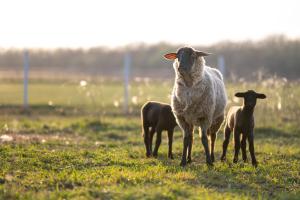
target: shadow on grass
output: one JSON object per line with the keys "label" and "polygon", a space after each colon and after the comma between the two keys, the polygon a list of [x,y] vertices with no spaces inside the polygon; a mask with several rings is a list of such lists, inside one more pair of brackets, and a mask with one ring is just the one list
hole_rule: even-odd
{"label": "shadow on grass", "polygon": [[16,105],[10,104],[12,105],[0,105],[0,111],[2,114],[9,115],[30,115],[28,116],[35,115],[58,115],[62,116],[69,115],[77,115],[83,113],[83,110],[77,107],[65,106],[52,106],[44,104],[30,105],[30,107],[26,109],[21,105]]}
{"label": "shadow on grass", "polygon": [[255,128],[254,133],[255,134],[255,138],[277,138],[281,137],[289,139],[292,138],[298,138],[300,137],[300,133],[294,132],[288,132],[273,128],[268,127],[265,127],[261,128]]}
{"label": "shadow on grass", "polygon": [[[273,168],[275,169],[284,168],[288,163],[297,159],[299,160],[299,157],[294,155],[272,155],[272,160],[279,160],[283,159],[287,162],[284,166],[275,162],[269,163],[269,160],[262,160],[257,168],[252,167],[251,162],[244,163],[240,160],[240,162],[234,165],[231,160],[229,160],[223,163],[217,159],[215,166],[211,168],[206,166],[204,156],[201,152],[201,158],[194,157],[192,164],[189,164],[185,167],[179,167],[180,158],[181,154],[175,154],[175,162],[167,159],[165,155],[160,155],[157,159],[163,167],[170,168],[167,172],[176,173],[182,171],[192,173],[195,177],[185,180],[185,183],[193,187],[198,185],[202,185],[206,188],[214,190],[224,194],[228,193],[249,195],[256,198],[260,197],[267,198],[274,198],[281,194],[285,194],[294,187],[295,184],[299,184],[299,181],[296,176],[285,178],[277,174],[274,178],[270,178],[270,174],[274,174],[276,170],[272,172]],[[283,181],[277,181],[273,181],[280,178]],[[269,155],[265,154],[264,159]]]}
{"label": "shadow on grass", "polygon": [[75,106],[59,105],[38,104],[30,105],[26,110],[22,104],[0,104],[0,113],[7,115],[29,115],[27,116],[36,115],[46,115],[69,116],[100,116],[104,115],[109,116],[125,116],[123,117],[132,116],[140,116],[140,106],[136,106],[131,108],[129,113],[124,114],[123,110],[115,107],[113,105],[109,105],[105,107],[95,107],[97,106],[92,107],[87,105],[73,105]]}

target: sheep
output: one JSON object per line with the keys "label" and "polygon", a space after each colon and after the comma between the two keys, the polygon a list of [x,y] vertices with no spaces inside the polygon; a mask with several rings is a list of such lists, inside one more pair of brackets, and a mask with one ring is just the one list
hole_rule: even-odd
{"label": "sheep", "polygon": [[[209,53],[198,51],[190,47],[182,47],[175,53],[169,53],[164,55],[165,58],[169,60],[174,60],[173,66],[175,71],[175,80],[172,93],[171,104],[172,110],[175,115],[178,124],[183,132],[183,146],[182,157],[180,165],[184,166],[188,163],[192,162],[191,155],[193,139],[193,127],[199,127],[199,132],[206,156],[206,163],[209,165],[213,165],[214,159],[214,145],[216,137],[216,133],[224,120],[224,112],[227,101],[227,95],[226,93],[222,75],[218,70],[205,65],[205,61],[203,57],[209,55]],[[208,135],[210,140],[210,149],[209,151],[208,139]]]}
{"label": "sheep", "polygon": [[[168,158],[173,159],[172,148],[173,139],[173,135],[174,129],[177,125],[175,118],[172,112],[171,106],[167,104],[151,101],[144,104],[141,110],[141,115],[143,132],[144,142],[146,150],[146,156],[148,157],[152,156],[157,157],[158,153],[158,149],[161,143],[161,134],[163,130],[167,130],[168,134],[168,143],[169,147],[168,152]],[[156,144],[152,155],[152,153],[152,144],[153,136],[156,131],[157,133]],[[148,131],[151,126],[150,132]]]}
{"label": "sheep", "polygon": [[[234,106],[230,108],[227,115],[224,133],[223,152],[221,158],[222,162],[226,160],[226,153],[228,145],[231,132],[233,131],[234,137],[234,144],[235,150],[233,162],[236,163],[238,162],[238,155],[241,146],[243,161],[247,163],[246,146],[246,139],[249,143],[249,149],[252,161],[253,166],[257,167],[258,163],[255,157],[254,148],[254,131],[253,133],[254,125],[254,118],[253,114],[256,103],[257,98],[260,99],[265,99],[266,95],[261,93],[257,93],[251,89],[246,92],[239,92],[235,94],[236,97],[240,97],[244,98],[243,106]],[[242,138],[240,142],[240,136],[242,133]]]}

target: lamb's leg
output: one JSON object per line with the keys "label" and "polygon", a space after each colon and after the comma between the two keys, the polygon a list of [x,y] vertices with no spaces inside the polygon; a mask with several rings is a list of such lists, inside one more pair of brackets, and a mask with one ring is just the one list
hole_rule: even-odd
{"label": "lamb's leg", "polygon": [[227,148],[229,143],[231,131],[229,127],[228,128],[227,124],[224,130],[224,135],[223,148],[223,152],[221,157],[221,161],[225,161],[226,160],[226,156]]}
{"label": "lamb's leg", "polygon": [[193,127],[191,127],[190,131],[192,132],[188,146],[188,152],[187,163],[191,163],[192,161],[191,155],[192,151],[193,139]]}
{"label": "lamb's leg", "polygon": [[149,141],[150,137],[149,132],[149,127],[145,125],[143,125],[143,132],[144,142],[146,150],[146,156],[149,157],[150,157],[151,154]]}
{"label": "lamb's leg", "polygon": [[201,128],[201,140],[205,150],[206,158],[206,163],[209,165],[213,165],[210,154],[208,142],[207,129],[208,131],[207,125],[202,125]]}
{"label": "lamb's leg", "polygon": [[254,137],[253,132],[250,132],[249,136],[248,134],[249,149],[251,157],[252,163],[253,166],[257,167],[258,164],[255,156],[254,147]]}
{"label": "lamb's leg", "polygon": [[173,137],[173,131],[175,130],[171,129],[173,130],[168,130],[168,148],[169,146],[168,153],[168,158],[173,159],[172,149]]}
{"label": "lamb's leg", "polygon": [[183,117],[177,115],[176,117],[177,119],[178,124],[182,130],[183,132],[183,146],[182,157],[180,165],[183,166],[185,166],[187,163],[187,149],[191,141],[192,133],[190,130],[191,125],[187,123]]}
{"label": "lamb's leg", "polygon": [[161,138],[162,130],[161,129],[157,129],[157,131],[156,129],[157,135],[155,147],[153,152],[153,156],[156,157],[158,156],[158,150],[161,143]]}
{"label": "lamb's leg", "polygon": [[235,149],[233,163],[237,163],[238,161],[238,156],[240,148],[240,131],[239,131],[235,129],[234,128],[233,134],[234,132],[234,139]]}
{"label": "lamb's leg", "polygon": [[244,163],[245,162],[247,162],[246,146],[246,138],[247,140],[246,134],[243,134],[241,142],[242,155]]}
{"label": "lamb's leg", "polygon": [[152,149],[153,137],[155,133],[155,128],[153,127],[150,129],[149,138],[150,136],[149,141],[149,146],[151,154],[152,156]]}

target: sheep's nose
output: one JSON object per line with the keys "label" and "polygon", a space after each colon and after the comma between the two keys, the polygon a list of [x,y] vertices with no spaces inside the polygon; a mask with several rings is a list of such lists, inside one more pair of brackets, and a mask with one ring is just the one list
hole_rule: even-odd
{"label": "sheep's nose", "polygon": [[183,66],[181,64],[178,68],[178,70],[181,74],[182,73],[185,71]]}

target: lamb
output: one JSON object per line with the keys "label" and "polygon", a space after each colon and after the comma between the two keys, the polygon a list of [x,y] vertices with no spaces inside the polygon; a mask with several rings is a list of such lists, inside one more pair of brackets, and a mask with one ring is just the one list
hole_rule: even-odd
{"label": "lamb", "polygon": [[[229,111],[226,119],[225,130],[225,138],[223,144],[223,152],[221,158],[222,162],[226,160],[226,153],[228,145],[231,132],[233,131],[234,137],[235,150],[233,162],[237,164],[239,151],[241,146],[242,151],[242,155],[244,162],[247,162],[246,147],[246,139],[249,143],[249,149],[252,161],[253,166],[257,167],[258,163],[255,157],[254,148],[254,131],[253,133],[254,125],[254,118],[253,114],[256,103],[257,98],[262,99],[266,98],[266,94],[257,93],[251,89],[246,92],[239,92],[235,94],[236,97],[240,97],[244,98],[243,106],[235,106],[231,107]],[[242,138],[240,142],[240,136],[242,133]]]}
{"label": "lamb", "polygon": [[[200,127],[202,131],[199,130],[201,140],[205,150],[206,158],[206,163],[209,165],[213,165],[214,159],[214,146],[216,137],[216,133],[224,120],[224,112],[227,102],[227,97],[222,75],[218,70],[205,65],[205,61],[203,57],[210,55],[207,53],[195,50],[189,47],[185,47],[178,49],[177,53],[169,53],[164,55],[165,58],[169,60],[174,60],[173,66],[175,71],[175,81],[172,93],[171,105],[178,124],[183,132],[183,151],[180,165],[184,166],[188,163],[192,162],[191,155],[193,139],[193,131],[194,127]],[[210,140],[210,149],[209,151],[208,139],[208,135]]]}
{"label": "lamb", "polygon": [[[148,157],[152,156],[157,157],[159,147],[161,143],[161,134],[163,130],[167,130],[168,134],[168,143],[169,147],[168,152],[168,158],[173,159],[172,149],[173,137],[174,128],[178,125],[177,124],[170,105],[162,103],[150,101],[144,104],[141,110],[141,114],[143,130],[143,134],[146,151],[146,156]],[[156,144],[152,155],[152,143],[154,132],[157,132]],[[151,126],[150,132],[148,131]]]}

